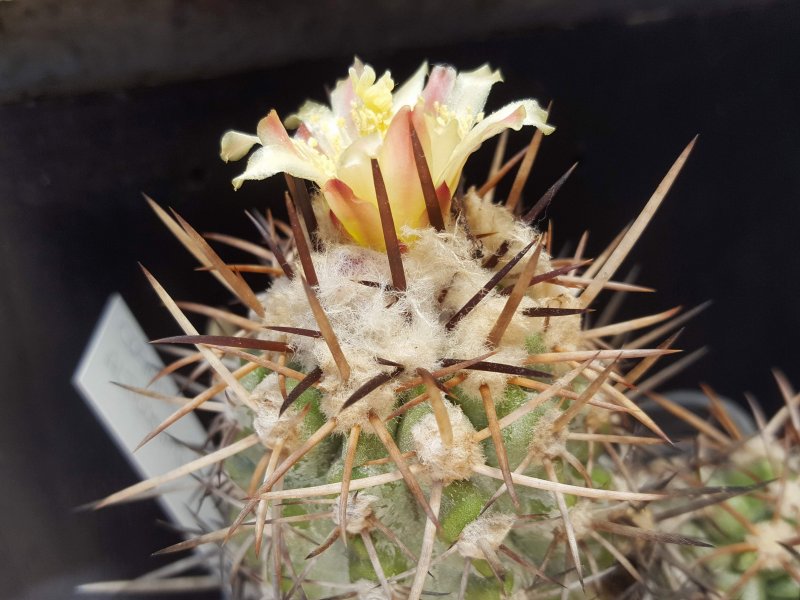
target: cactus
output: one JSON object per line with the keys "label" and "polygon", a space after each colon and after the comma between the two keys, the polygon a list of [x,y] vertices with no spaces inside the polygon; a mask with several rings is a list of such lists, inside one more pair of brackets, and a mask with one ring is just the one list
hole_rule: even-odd
{"label": "cactus", "polygon": [[[798,480],[800,465],[796,440],[798,420],[797,397],[784,375],[776,370],[775,374],[786,405],[767,422],[753,397],[748,397],[758,426],[756,433],[743,432],[711,389],[704,388],[718,425],[698,421],[664,398],[655,397],[658,402],[698,429],[696,456],[672,459],[676,467],[680,466],[689,485],[708,485],[716,487],[716,493],[702,503],[671,507],[665,514],[664,524],[674,530],[704,537],[715,546],[686,553],[682,560],[693,571],[693,581],[684,581],[685,594],[714,590],[726,597],[771,600],[797,597],[800,592],[800,573],[794,548],[800,541],[800,484]],[[729,488],[747,488],[753,490],[746,494],[730,493]]]}
{"label": "cactus", "polygon": [[[256,212],[250,216],[265,246],[251,250],[260,264],[229,266],[187,222],[150,202],[160,219],[247,309],[246,316],[196,304],[177,304],[149,272],[144,273],[184,333],[157,342],[196,345],[197,352],[164,369],[164,375],[186,364],[205,363],[213,371],[208,392],[195,397],[152,432],[143,443],[224,390],[229,406],[213,422],[218,446],[197,464],[224,464],[210,486],[231,523],[165,550],[172,552],[218,542],[243,596],[262,598],[300,597],[419,598],[427,592],[469,599],[641,595],[711,580],[705,590],[726,590],[726,578],[743,573],[734,592],[754,582],[777,590],[770,599],[798,589],[794,556],[778,543],[797,535],[797,500],[785,491],[797,481],[786,477],[755,490],[753,484],[777,475],[770,458],[736,458],[760,443],[721,434],[731,451],[712,438],[686,476],[670,479],[686,463],[683,454],[646,465],[647,450],[671,443],[657,423],[628,396],[643,375],[671,353],[675,335],[659,341],[681,322],[675,310],[590,329],[582,322],[601,291],[642,289],[611,279],[661,203],[695,143],[684,149],[636,220],[593,261],[582,259],[583,243],[573,258],[554,259],[551,234],[534,226],[572,169],[527,211],[520,211],[520,196],[543,136],[552,132],[546,113],[533,99],[514,102],[487,116],[481,110],[499,74],[485,66],[469,73],[424,65],[397,91],[388,72],[381,77],[358,60],[331,94],[331,107],[309,101],[285,123],[298,132],[290,138],[274,110],[260,122],[256,136],[232,131],[222,138],[222,158],[240,160],[259,144],[233,185],[286,173],[288,225]],[[525,152],[493,171],[484,185],[457,192],[466,157],[488,138],[525,125],[537,128]],[[183,311],[214,317],[228,326],[230,335],[200,335]],[[518,161],[520,165],[506,202],[492,202],[496,184]],[[256,294],[240,274],[251,270],[275,275],[272,286]],[[720,580],[684,575],[693,563],[711,565],[722,558]],[[110,505],[165,482],[161,477],[105,498],[98,506]],[[621,348],[610,347],[610,338],[657,324],[661,327]],[[759,555],[703,550],[713,542]],[[727,502],[742,502],[746,525]],[[656,505],[681,517],[659,520]],[[768,447],[783,449],[782,441],[769,438]],[[797,468],[788,450],[779,456]]]}

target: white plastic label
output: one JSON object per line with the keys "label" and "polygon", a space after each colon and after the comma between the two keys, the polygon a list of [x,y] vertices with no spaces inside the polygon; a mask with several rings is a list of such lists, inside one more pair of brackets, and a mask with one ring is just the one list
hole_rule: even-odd
{"label": "white plastic label", "polygon": [[[153,429],[176,409],[175,405],[142,396],[118,386],[113,382],[143,387],[164,365],[120,295],[115,293],[109,299],[73,378],[73,383],[104,425],[122,451],[143,479],[162,474],[197,458],[198,454],[175,440],[196,447],[202,445],[206,436],[203,426],[194,414],[187,415],[167,429],[170,435],[160,434],[133,454],[132,449]],[[175,524],[188,529],[196,529],[199,523],[218,524],[222,517],[208,498],[201,502],[195,483],[189,476],[170,485],[167,492],[159,497],[164,509]],[[162,378],[150,387],[153,391],[172,396],[178,395],[177,385],[168,378]]]}

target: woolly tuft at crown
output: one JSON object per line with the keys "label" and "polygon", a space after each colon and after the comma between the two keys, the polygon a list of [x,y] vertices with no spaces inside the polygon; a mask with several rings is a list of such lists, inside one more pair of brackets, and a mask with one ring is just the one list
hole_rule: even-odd
{"label": "woolly tuft at crown", "polygon": [[[176,303],[149,272],[145,274],[183,333],[156,343],[194,347],[158,374],[163,378],[185,368],[208,385],[150,433],[142,445],[194,410],[213,409],[206,454],[181,468],[98,501],[98,507],[126,501],[189,475],[200,481],[199,490],[229,518],[162,552],[206,548],[212,565],[227,567],[218,582],[234,598],[420,598],[423,594],[463,599],[612,597],[616,598],[701,597],[796,598],[800,592],[798,505],[797,399],[787,382],[779,378],[787,406],[756,433],[742,432],[709,389],[713,421],[705,421],[651,389],[694,357],[673,362],[679,326],[698,312],[675,309],[616,323],[610,309],[588,322],[600,292],[630,293],[649,289],[612,278],[655,214],[692,150],[694,140],[682,151],[640,213],[594,260],[585,258],[586,234],[572,256],[554,258],[552,232],[533,227],[573,169],[526,209],[520,199],[544,135],[554,132],[536,100],[520,100],[484,116],[488,94],[502,76],[485,65],[469,73],[425,64],[402,86],[357,60],[330,94],[330,106],[309,101],[283,123],[273,110],[258,123],[256,136],[229,130],[222,139],[222,159],[239,160],[255,149],[233,186],[285,173],[289,225],[256,210],[250,216],[263,244],[217,238],[253,254],[253,263],[230,265],[181,217],[150,204],[176,237],[246,309],[244,313],[193,303]],[[480,188],[459,185],[466,160],[482,143],[501,133],[493,169]],[[691,445],[676,445],[636,400],[645,394],[658,408],[698,429]],[[535,126],[533,139],[521,153],[503,163],[508,131]],[[214,334],[201,335],[184,312],[194,312],[215,321]],[[275,276],[268,290],[254,290],[243,276],[251,272]],[[495,186],[517,166],[506,201],[494,203]],[[165,589],[180,587],[175,580],[164,579]]]}

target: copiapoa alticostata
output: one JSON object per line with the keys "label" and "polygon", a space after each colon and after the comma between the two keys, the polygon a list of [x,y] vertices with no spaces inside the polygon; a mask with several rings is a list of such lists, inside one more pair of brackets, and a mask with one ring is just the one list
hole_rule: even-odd
{"label": "copiapoa alticostata", "polygon": [[[719,427],[694,418],[670,400],[651,394],[645,378],[671,360],[679,326],[697,311],[672,310],[615,323],[606,316],[589,324],[589,313],[602,290],[633,292],[645,289],[613,277],[654,215],[691,152],[694,140],[682,151],[639,214],[594,260],[585,259],[586,235],[572,256],[553,257],[552,234],[535,227],[572,168],[542,198],[523,209],[520,196],[544,136],[553,133],[546,110],[528,98],[485,113],[489,90],[503,78],[486,65],[469,72],[424,64],[402,86],[357,60],[323,104],[309,101],[283,122],[274,110],[260,121],[254,134],[230,131],[223,136],[221,154],[224,160],[249,159],[233,185],[285,174],[288,225],[256,210],[250,215],[261,244],[221,238],[253,254],[252,264],[227,264],[185,220],[150,204],[178,239],[247,310],[243,312],[175,301],[148,271],[146,276],[184,333],[157,342],[196,347],[160,374],[206,365],[209,389],[191,398],[146,437],[144,444],[191,411],[213,403],[219,410],[209,430],[213,450],[184,469],[113,494],[97,505],[111,505],[193,473],[229,520],[164,552],[218,545],[217,555],[229,571],[219,581],[233,594],[248,598],[420,598],[424,593],[455,598],[709,597],[748,591],[758,598],[798,597],[797,510],[796,396],[784,388],[788,406],[779,422],[765,423],[760,438],[734,431],[722,408],[712,402]],[[636,399],[645,394],[699,429],[694,454],[675,445]],[[480,145],[499,134],[498,152],[487,181],[477,188],[459,185],[467,159]],[[533,140],[517,155],[503,163],[507,132],[534,127]],[[193,312],[217,321],[215,332],[202,335],[185,314]],[[268,290],[254,290],[242,275],[251,272],[274,275]],[[497,183],[515,173],[505,201],[493,202]],[[223,465],[211,475],[202,470],[212,464]]]}

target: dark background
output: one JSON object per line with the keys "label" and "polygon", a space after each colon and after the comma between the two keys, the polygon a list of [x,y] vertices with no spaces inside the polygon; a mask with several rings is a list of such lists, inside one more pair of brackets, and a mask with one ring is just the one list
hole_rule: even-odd
{"label": "dark background", "polygon": [[[137,260],[149,267],[175,298],[223,303],[227,296],[207,274],[193,272],[194,264],[147,208],[140,191],[176,209],[198,229],[254,236],[241,211],[250,207],[280,206],[281,180],[249,184],[234,194],[229,181],[245,164],[226,165],[217,158],[219,137],[228,127],[253,132],[258,119],[274,106],[285,117],[307,97],[324,100],[324,87],[345,74],[358,40],[343,35],[335,52],[305,60],[284,59],[265,69],[154,86],[97,85],[101,92],[68,95],[57,87],[10,98],[0,109],[0,323],[4,393],[0,410],[0,578],[4,596],[15,598],[65,598],[78,582],[136,576],[163,563],[148,554],[174,541],[174,535],[154,525],[161,512],[151,503],[114,508],[98,513],[75,513],[72,508],[132,483],[134,474],[68,382],[107,296],[119,290],[152,337],[177,333],[137,268]],[[638,282],[658,288],[658,293],[626,302],[624,316],[631,317],[712,299],[715,304],[690,324],[680,341],[685,350],[708,345],[712,352],[666,387],[694,387],[703,380],[734,400],[750,389],[772,411],[780,402],[769,369],[779,366],[799,386],[800,265],[797,254],[800,213],[800,85],[800,10],[795,2],[756,2],[694,15],[691,11],[594,13],[582,19],[499,25],[487,33],[452,34],[466,14],[442,25],[447,44],[429,40],[409,48],[399,42],[367,44],[362,58],[402,82],[425,58],[467,69],[488,61],[507,78],[490,96],[490,110],[521,96],[555,101],[551,120],[559,129],[545,140],[524,197],[531,203],[577,159],[581,164],[547,213],[555,224],[556,248],[590,230],[589,249],[595,254],[637,213],[683,147],[697,132],[701,136],[688,165],[622,271],[638,263],[643,269]],[[467,169],[469,182],[481,182],[487,169],[493,145],[487,143]],[[526,144],[528,133],[511,136],[512,152]]]}

